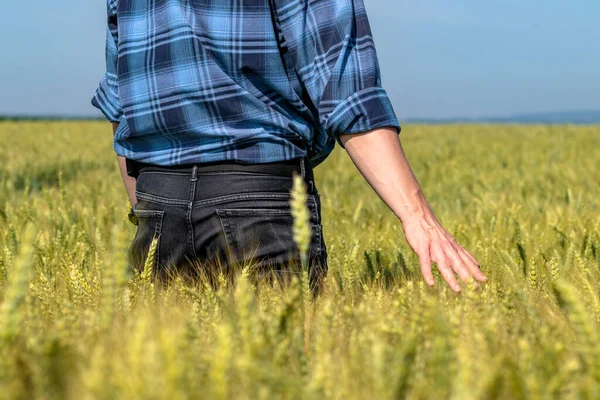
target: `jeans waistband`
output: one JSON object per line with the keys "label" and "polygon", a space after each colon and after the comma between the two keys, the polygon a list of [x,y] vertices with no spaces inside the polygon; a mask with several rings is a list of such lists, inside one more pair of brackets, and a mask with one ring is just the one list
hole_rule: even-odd
{"label": "jeans waistband", "polygon": [[234,161],[221,161],[212,163],[192,164],[186,164],[170,166],[163,166],[145,163],[128,159],[126,161],[128,175],[137,178],[142,171],[153,171],[158,172],[163,171],[173,173],[191,174],[194,170],[198,173],[211,172],[250,172],[261,173],[278,176],[291,177],[296,174],[304,178],[305,181],[314,181],[314,176],[313,171],[307,159],[303,158],[266,163],[250,164],[241,163]]}

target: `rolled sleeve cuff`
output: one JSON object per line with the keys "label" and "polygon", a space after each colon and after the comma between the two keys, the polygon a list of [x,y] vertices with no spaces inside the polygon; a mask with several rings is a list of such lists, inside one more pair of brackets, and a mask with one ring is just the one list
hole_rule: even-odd
{"label": "rolled sleeve cuff", "polygon": [[329,136],[336,138],[337,142],[343,147],[339,135],[344,134],[359,133],[368,131],[377,128],[390,126],[396,128],[398,133],[402,130],[386,91],[380,87],[372,87],[356,92],[334,108],[325,121],[325,130]]}
{"label": "rolled sleeve cuff", "polygon": [[106,74],[102,79],[102,80],[94,96],[91,101],[91,104],[102,112],[110,122],[120,122],[123,113],[117,96],[114,93],[113,89],[110,88]]}

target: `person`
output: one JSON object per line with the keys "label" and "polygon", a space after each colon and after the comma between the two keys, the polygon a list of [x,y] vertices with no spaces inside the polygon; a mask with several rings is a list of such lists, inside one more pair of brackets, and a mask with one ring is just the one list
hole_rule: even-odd
{"label": "person", "polygon": [[320,197],[312,170],[324,161],[338,143],[345,150],[363,176],[401,222],[407,241],[419,257],[422,275],[427,285],[434,285],[432,261],[453,291],[462,291],[455,274],[463,281],[487,281],[476,259],[445,230],[433,213],[406,159],[399,137],[401,128],[381,80],[379,63],[364,0],[310,0],[184,1],[136,2],[129,0],[107,0],[106,71],[91,101],[114,125],[114,146],[132,208],[130,218],[139,225],[130,250],[135,268],[142,268],[155,237],[153,264],[157,274],[188,270],[193,263],[226,268],[240,258],[271,269],[282,268],[299,258],[293,239],[289,201],[293,174],[300,174],[306,183],[311,230],[309,265],[312,282],[318,282],[327,273],[327,250],[322,233]]}

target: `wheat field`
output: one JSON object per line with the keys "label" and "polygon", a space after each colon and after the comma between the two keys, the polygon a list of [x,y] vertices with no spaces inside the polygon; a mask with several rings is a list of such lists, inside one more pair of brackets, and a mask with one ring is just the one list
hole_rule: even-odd
{"label": "wheat field", "polygon": [[116,164],[109,124],[102,122],[0,122],[0,399],[473,399],[593,399],[600,395],[600,127],[483,125],[404,126],[401,135],[406,154],[439,221],[480,261],[489,281],[477,290],[467,287],[460,296],[452,293],[437,273],[434,289],[422,284],[418,261],[404,240],[400,224],[362,178],[341,148],[314,172],[322,199],[324,234],[329,255],[329,273],[322,295],[313,300],[302,276],[285,288],[256,284],[242,271],[233,284],[223,279],[217,288],[202,284],[177,281],[168,286],[156,285],[148,273],[134,274],[128,269],[126,250],[136,230],[125,218],[129,208]]}

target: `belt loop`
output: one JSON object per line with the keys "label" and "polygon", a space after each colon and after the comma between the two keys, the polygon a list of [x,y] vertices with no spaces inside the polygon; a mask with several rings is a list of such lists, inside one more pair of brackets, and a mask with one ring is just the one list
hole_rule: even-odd
{"label": "belt loop", "polygon": [[306,158],[302,158],[300,164],[301,168],[301,172],[303,180],[309,184],[309,193],[313,193],[314,191],[314,183],[313,179],[308,180],[306,168]]}
{"label": "belt loop", "polygon": [[301,158],[300,166],[301,170],[302,179],[305,180],[306,178],[305,158]]}
{"label": "belt loop", "polygon": [[196,182],[198,179],[198,166],[197,164],[193,166],[192,172],[192,176],[190,180],[192,182]]}

